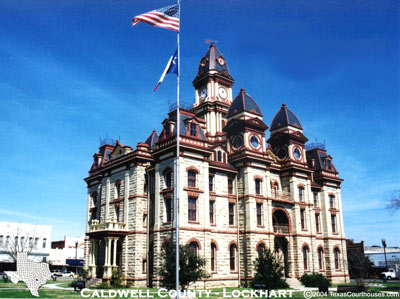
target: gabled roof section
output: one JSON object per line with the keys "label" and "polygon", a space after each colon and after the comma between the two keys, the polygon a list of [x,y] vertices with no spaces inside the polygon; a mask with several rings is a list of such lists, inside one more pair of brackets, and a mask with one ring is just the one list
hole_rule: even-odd
{"label": "gabled roof section", "polygon": [[255,101],[247,94],[243,88],[242,88],[239,93],[233,101],[227,116],[228,118],[245,111],[248,112],[261,116],[262,116],[262,113],[259,107]]}
{"label": "gabled roof section", "polygon": [[150,149],[155,149],[156,147],[156,142],[158,141],[159,137],[159,136],[155,130],[153,130],[149,137],[146,139],[145,143],[148,144]]}
{"label": "gabled roof section", "polygon": [[280,109],[275,116],[271,123],[270,131],[271,131],[287,126],[291,126],[302,130],[303,129],[298,119],[292,111],[288,109],[286,105],[284,104],[283,103]]}
{"label": "gabled roof section", "polygon": [[115,147],[109,155],[109,160],[114,159],[118,157],[126,154],[132,151],[133,148],[130,146],[124,145],[119,142],[117,139]]}
{"label": "gabled roof section", "polygon": [[200,62],[197,75],[194,81],[202,77],[210,72],[215,71],[221,75],[233,81],[233,78],[231,77],[227,63],[223,55],[217,48],[214,43],[211,43],[210,47],[206,53],[202,58]]}

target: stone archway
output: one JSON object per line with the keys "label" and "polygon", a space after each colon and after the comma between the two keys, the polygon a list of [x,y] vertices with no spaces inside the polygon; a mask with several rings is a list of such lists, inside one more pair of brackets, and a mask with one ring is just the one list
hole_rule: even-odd
{"label": "stone archway", "polygon": [[288,252],[289,244],[288,240],[283,236],[276,236],[274,240],[274,248],[276,256],[283,264],[284,266],[284,272],[285,278],[291,277],[290,276],[290,265]]}

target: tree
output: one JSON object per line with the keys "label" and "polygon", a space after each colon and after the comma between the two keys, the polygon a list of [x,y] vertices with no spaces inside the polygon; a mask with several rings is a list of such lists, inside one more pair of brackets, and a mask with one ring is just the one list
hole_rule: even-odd
{"label": "tree", "polygon": [[363,252],[359,250],[352,250],[350,251],[349,251],[347,256],[348,260],[349,272],[350,276],[355,279],[358,286],[359,286],[363,285],[363,281],[368,275],[369,271],[373,264],[370,260],[369,257],[365,256]]}
{"label": "tree", "polygon": [[28,234],[22,235],[22,232],[18,229],[15,233],[11,233],[7,236],[3,236],[3,238],[0,243],[0,251],[4,254],[9,256],[13,263],[16,263],[17,259],[17,252],[27,252],[28,257],[34,248],[35,248],[36,244],[34,243],[36,238],[32,235]]}
{"label": "tree", "polygon": [[387,209],[388,209],[394,212],[400,210],[400,190],[395,190],[392,195],[392,196],[389,197],[387,204]]}
{"label": "tree", "polygon": [[262,288],[267,290],[269,295],[270,290],[276,288],[282,288],[287,287],[287,285],[283,278],[284,267],[281,263],[269,249],[265,249],[263,250],[259,250],[259,255],[255,262],[255,267],[256,273],[253,280],[251,284],[252,288]]}
{"label": "tree", "polygon": [[[206,260],[200,257],[196,254],[191,251],[188,246],[179,245],[179,282],[181,290],[185,290],[190,284],[195,282],[200,279],[209,277],[208,275],[202,268],[206,265]],[[175,246],[170,242],[168,242],[162,255],[162,260],[160,269],[157,274],[161,277],[161,286],[162,286],[168,289],[174,289],[176,282],[176,253]]]}

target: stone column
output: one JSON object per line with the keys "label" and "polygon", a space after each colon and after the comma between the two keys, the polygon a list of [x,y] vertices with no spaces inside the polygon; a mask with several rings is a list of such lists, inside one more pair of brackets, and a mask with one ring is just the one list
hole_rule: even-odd
{"label": "stone column", "polygon": [[117,266],[116,261],[117,248],[117,244],[118,238],[114,238],[113,241],[114,245],[113,258],[112,266],[115,267]]}
{"label": "stone column", "polygon": [[110,179],[109,176],[106,180],[106,198],[105,215],[105,222],[109,221],[109,209],[110,193]]}

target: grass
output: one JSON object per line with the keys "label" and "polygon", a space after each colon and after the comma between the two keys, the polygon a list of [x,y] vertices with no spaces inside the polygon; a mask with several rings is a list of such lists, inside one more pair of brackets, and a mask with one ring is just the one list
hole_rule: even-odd
{"label": "grass", "polygon": [[[29,290],[24,283],[13,284],[12,282],[5,283],[1,280],[0,285],[0,298],[37,298],[32,296]],[[82,298],[79,292],[75,292],[71,290],[64,290],[40,288],[39,291],[40,298]],[[395,291],[400,291],[399,283],[388,282],[382,284],[383,287],[376,286],[368,288],[368,292]],[[137,291],[141,290],[143,295],[145,294],[148,289],[150,293],[155,298],[162,298],[156,295],[158,289],[138,288],[127,288],[123,287],[115,290],[118,291],[129,290]],[[213,288],[210,297],[203,296],[203,298],[210,298],[212,299],[223,298],[223,288]],[[60,287],[70,287],[71,280],[60,280],[56,281],[49,281],[46,285],[55,284]],[[304,299],[304,295],[302,291],[296,291],[291,298],[296,299]],[[233,290],[237,290],[237,288],[225,288],[227,294],[230,294]],[[313,299],[322,298],[339,298],[336,296],[332,296],[328,295],[327,297],[313,297]],[[372,298],[368,297],[357,296],[352,298]],[[241,291],[251,289],[245,288],[240,288]],[[99,290],[92,289],[90,292],[99,291]],[[378,298],[394,298],[393,297],[385,297]],[[120,298],[118,295],[114,298]],[[131,297],[129,293],[128,298]]]}

